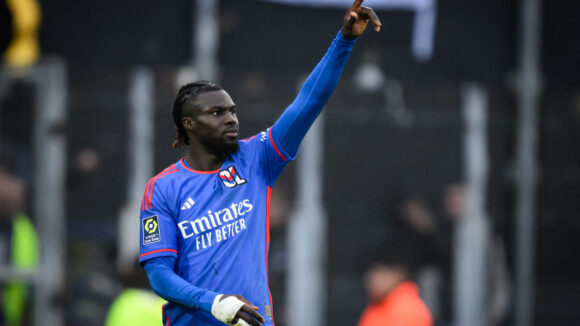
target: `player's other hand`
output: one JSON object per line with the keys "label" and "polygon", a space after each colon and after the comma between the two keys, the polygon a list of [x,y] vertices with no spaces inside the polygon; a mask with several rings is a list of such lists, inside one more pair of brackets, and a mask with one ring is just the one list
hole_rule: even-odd
{"label": "player's other hand", "polygon": [[266,320],[257,312],[259,308],[252,304],[240,295],[223,295],[219,294],[214,300],[211,311],[212,315],[217,319],[229,325],[236,326],[261,326]]}
{"label": "player's other hand", "polygon": [[355,0],[354,2],[348,10],[344,18],[343,26],[342,31],[343,36],[350,38],[358,37],[360,35],[364,32],[369,22],[371,22],[376,32],[380,31],[381,23],[379,19],[374,10],[368,7],[361,6],[364,0]]}

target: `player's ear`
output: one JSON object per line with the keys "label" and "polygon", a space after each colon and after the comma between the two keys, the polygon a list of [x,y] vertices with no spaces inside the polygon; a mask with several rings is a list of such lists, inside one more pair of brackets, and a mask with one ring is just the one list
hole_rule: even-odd
{"label": "player's ear", "polygon": [[182,118],[182,123],[183,127],[187,130],[193,130],[195,127],[195,121],[193,118],[189,117],[186,117]]}
{"label": "player's ear", "polygon": [[187,130],[192,130],[196,128],[196,122],[200,112],[200,107],[199,105],[195,105],[193,106],[188,106],[183,113],[182,118],[182,123],[183,127]]}

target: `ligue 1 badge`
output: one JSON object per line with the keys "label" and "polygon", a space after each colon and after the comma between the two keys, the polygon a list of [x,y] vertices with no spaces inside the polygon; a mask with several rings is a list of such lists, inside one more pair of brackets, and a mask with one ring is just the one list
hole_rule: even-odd
{"label": "ligue 1 badge", "polygon": [[161,241],[160,240],[160,232],[157,214],[153,216],[149,217],[142,220],[143,226],[143,244],[145,245]]}

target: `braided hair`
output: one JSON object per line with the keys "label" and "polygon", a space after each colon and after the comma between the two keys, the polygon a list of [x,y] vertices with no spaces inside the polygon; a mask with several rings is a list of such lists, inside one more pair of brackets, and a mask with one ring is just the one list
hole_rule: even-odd
{"label": "braided hair", "polygon": [[204,80],[202,81],[198,81],[184,85],[180,87],[174,100],[171,112],[176,130],[176,138],[172,144],[172,148],[179,148],[185,145],[189,145],[189,139],[181,120],[184,116],[184,112],[190,114],[195,106],[194,102],[198,95],[204,92],[219,90],[224,90],[221,86],[213,82]]}

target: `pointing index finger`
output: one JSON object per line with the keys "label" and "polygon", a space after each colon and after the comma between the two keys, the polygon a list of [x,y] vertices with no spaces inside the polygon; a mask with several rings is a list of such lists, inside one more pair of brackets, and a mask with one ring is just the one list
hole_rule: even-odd
{"label": "pointing index finger", "polygon": [[372,8],[366,7],[362,7],[362,9],[365,15],[367,15],[370,19],[374,27],[375,31],[379,31],[382,24],[379,19],[377,15]]}
{"label": "pointing index finger", "polygon": [[364,0],[355,0],[353,4],[351,5],[351,9],[362,7],[361,6]]}

